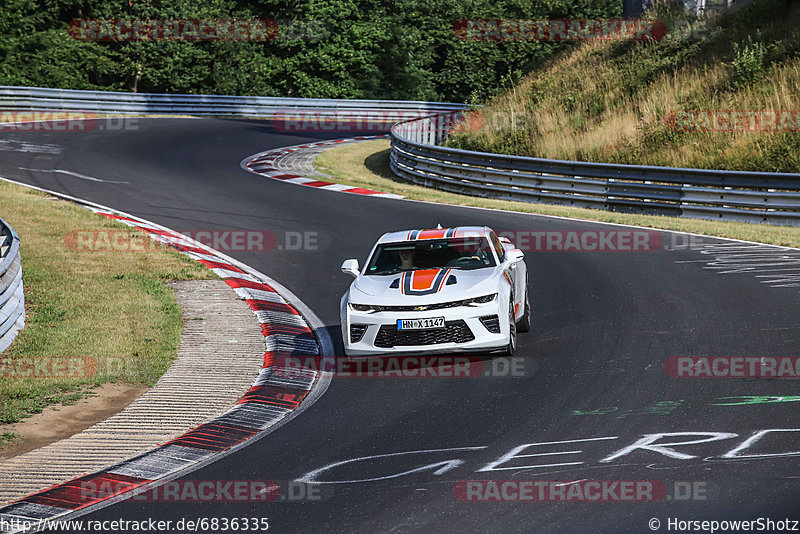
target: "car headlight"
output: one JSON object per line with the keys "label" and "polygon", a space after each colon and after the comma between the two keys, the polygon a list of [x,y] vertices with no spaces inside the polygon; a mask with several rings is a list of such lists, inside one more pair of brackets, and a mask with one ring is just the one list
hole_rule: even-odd
{"label": "car headlight", "polygon": [[494,301],[497,297],[497,293],[493,294],[464,300],[463,304],[467,306],[473,306],[473,307],[482,305],[487,304]]}
{"label": "car headlight", "polygon": [[362,313],[374,313],[380,311],[383,309],[379,306],[364,305],[362,304],[348,303],[350,310]]}

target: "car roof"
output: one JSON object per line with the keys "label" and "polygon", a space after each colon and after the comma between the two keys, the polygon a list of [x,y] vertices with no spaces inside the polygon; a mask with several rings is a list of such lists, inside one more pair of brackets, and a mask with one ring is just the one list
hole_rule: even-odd
{"label": "car roof", "polygon": [[398,231],[385,233],[378,241],[378,243],[386,243],[401,242],[457,237],[488,237],[493,230],[485,226],[459,226],[461,227],[428,229],[415,229]]}

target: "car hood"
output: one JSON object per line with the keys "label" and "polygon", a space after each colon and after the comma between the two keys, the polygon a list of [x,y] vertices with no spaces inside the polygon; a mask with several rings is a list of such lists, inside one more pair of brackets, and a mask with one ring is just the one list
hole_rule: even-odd
{"label": "car hood", "polygon": [[413,303],[425,304],[450,301],[487,295],[498,291],[498,278],[503,275],[500,267],[472,270],[442,269],[421,270],[382,276],[370,275],[361,275],[351,285],[351,298],[353,302],[390,305]]}

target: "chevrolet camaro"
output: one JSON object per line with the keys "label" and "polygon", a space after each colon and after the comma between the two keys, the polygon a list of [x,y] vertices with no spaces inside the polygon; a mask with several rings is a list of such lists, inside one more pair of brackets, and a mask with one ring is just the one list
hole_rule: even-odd
{"label": "chevrolet camaro", "polygon": [[341,327],[346,356],[365,356],[396,353],[428,353],[500,351],[514,355],[518,333],[530,330],[530,311],[527,270],[522,251],[487,227],[457,227],[426,230],[408,230],[386,233],[375,244],[362,269],[356,259],[345,260],[340,269],[355,278],[340,302]]}

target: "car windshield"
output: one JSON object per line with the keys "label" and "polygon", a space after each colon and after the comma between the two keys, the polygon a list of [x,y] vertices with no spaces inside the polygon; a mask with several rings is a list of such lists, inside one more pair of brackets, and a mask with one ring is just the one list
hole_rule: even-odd
{"label": "car windshield", "polygon": [[496,265],[488,240],[484,237],[468,237],[381,244],[376,249],[366,270],[367,275],[386,275],[400,272],[425,269],[446,268],[469,270],[491,267]]}

